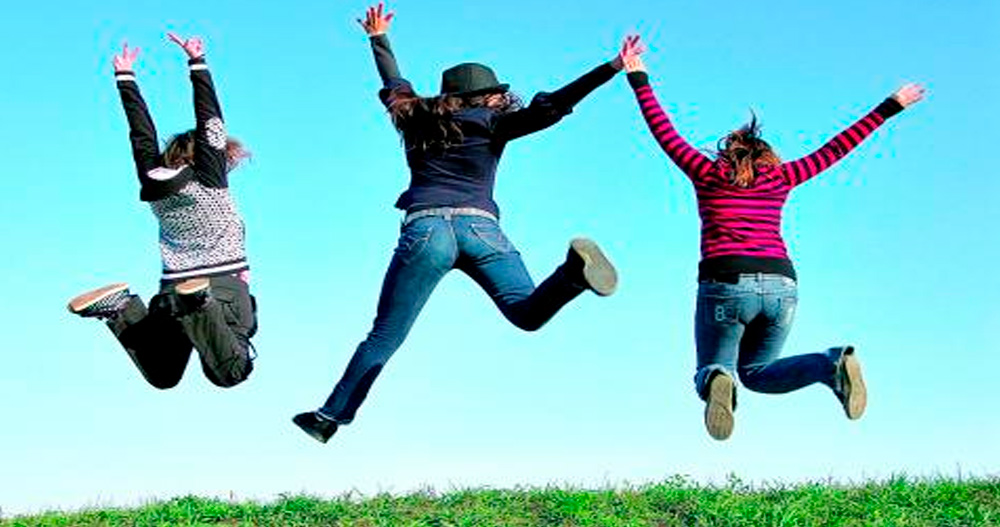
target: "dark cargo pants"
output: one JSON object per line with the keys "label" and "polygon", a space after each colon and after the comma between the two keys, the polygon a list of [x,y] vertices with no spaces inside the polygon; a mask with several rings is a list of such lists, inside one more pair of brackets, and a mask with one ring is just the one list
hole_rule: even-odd
{"label": "dark cargo pants", "polygon": [[151,298],[148,310],[138,296],[133,296],[120,316],[106,322],[147,381],[157,389],[173,388],[181,379],[193,348],[198,351],[204,373],[211,382],[221,387],[232,387],[246,379],[253,370],[250,339],[257,330],[256,305],[246,283],[237,277],[231,275],[210,278],[210,298],[202,305],[192,309],[173,290],[174,284],[162,284],[160,293]]}

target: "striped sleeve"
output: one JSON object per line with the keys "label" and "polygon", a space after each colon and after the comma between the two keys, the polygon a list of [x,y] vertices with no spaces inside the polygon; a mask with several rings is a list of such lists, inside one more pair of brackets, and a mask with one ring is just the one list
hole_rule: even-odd
{"label": "striped sleeve", "polygon": [[862,142],[878,128],[890,117],[900,112],[903,108],[894,98],[888,98],[870,112],[833,138],[817,150],[806,156],[796,160],[782,164],[781,169],[792,186],[800,185],[822,172],[844,157]]}
{"label": "striped sleeve", "polygon": [[675,129],[667,114],[660,105],[649,83],[647,74],[643,72],[633,72],[628,74],[628,80],[634,91],[643,116],[655,139],[664,151],[690,179],[697,180],[705,175],[712,167],[712,161],[684,140]]}

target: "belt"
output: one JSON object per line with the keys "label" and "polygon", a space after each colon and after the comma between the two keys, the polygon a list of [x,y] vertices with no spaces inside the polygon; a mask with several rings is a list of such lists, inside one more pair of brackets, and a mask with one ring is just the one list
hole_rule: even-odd
{"label": "belt", "polygon": [[469,207],[437,207],[435,208],[424,209],[407,214],[404,218],[402,222],[404,226],[417,219],[430,216],[442,216],[448,219],[453,216],[475,216],[487,218],[494,221],[498,221],[497,217],[492,213],[477,208]]}

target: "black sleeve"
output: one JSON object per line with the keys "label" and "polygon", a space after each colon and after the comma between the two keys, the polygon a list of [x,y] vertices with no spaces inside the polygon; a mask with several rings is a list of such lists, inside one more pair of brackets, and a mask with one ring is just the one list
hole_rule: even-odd
{"label": "black sleeve", "polygon": [[884,119],[888,119],[904,110],[904,108],[901,103],[893,97],[888,97],[877,106],[874,110],[877,113]]}
{"label": "black sleeve", "polygon": [[370,40],[377,69],[383,86],[379,92],[379,97],[384,105],[389,106],[398,95],[415,96],[412,85],[405,79],[401,75],[387,36],[383,34],[374,36]]}
{"label": "black sleeve", "polygon": [[534,96],[528,107],[499,117],[495,129],[496,136],[502,140],[511,140],[546,128],[554,124],[572,112],[574,106],[594,90],[614,77],[618,71],[609,63],[604,63],[565,86],[553,92],[541,92]]}
{"label": "black sleeve", "polygon": [[136,81],[134,71],[121,71],[116,73],[116,82],[129,127],[129,137],[138,177],[142,185],[150,172],[162,166],[162,159],[158,144],[157,134],[154,124]]}
{"label": "black sleeve", "polygon": [[371,37],[370,40],[378,72],[384,85],[388,85],[390,79],[399,78],[401,77],[398,66],[387,35],[384,34]]}
{"label": "black sleeve", "polygon": [[209,187],[220,188],[227,188],[227,164],[226,151],[227,135],[211,75],[203,57],[189,60],[190,76],[193,87],[193,94],[196,125],[194,152],[194,168],[200,182]]}

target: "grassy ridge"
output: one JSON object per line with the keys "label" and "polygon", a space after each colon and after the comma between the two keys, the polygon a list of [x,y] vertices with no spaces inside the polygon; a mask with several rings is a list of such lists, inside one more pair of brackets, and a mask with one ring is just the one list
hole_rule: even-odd
{"label": "grassy ridge", "polygon": [[0,526],[91,526],[120,525],[151,526],[204,525],[289,526],[409,526],[418,527],[487,526],[812,526],[1000,526],[1000,478],[955,481],[946,479],[919,481],[906,478],[848,486],[814,483],[791,486],[779,485],[751,486],[734,479],[726,486],[701,486],[679,476],[664,483],[631,488],[594,491],[551,487],[508,490],[460,490],[442,494],[426,491],[401,496],[379,495],[361,500],[347,496],[331,500],[302,496],[284,496],[271,504],[237,503],[188,496],[133,509],[90,510],[72,513],[53,513],[0,520]]}

